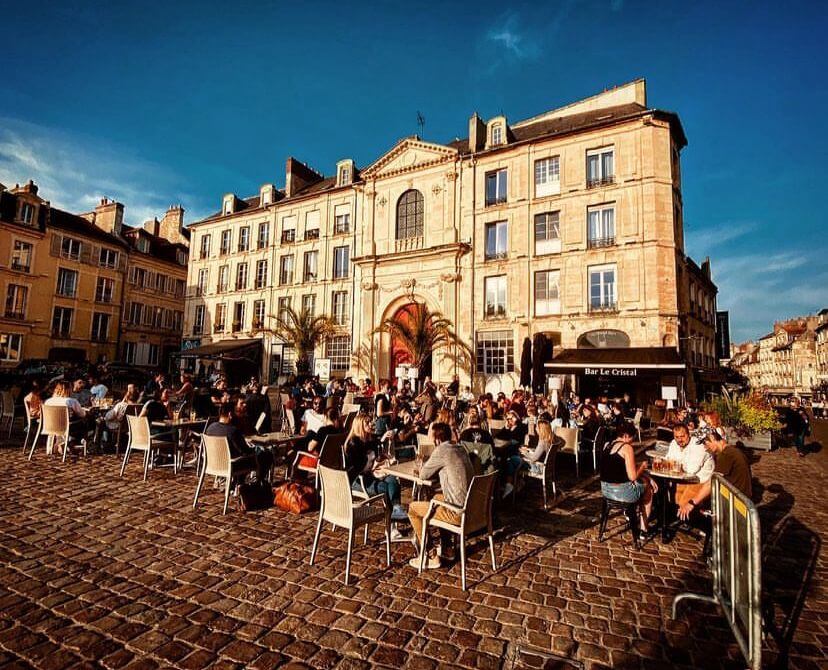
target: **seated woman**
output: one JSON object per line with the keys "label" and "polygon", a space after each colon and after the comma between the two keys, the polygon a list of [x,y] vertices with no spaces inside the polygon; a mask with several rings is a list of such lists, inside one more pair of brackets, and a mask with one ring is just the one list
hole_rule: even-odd
{"label": "seated woman", "polygon": [[488,425],[481,418],[480,413],[476,407],[470,407],[466,419],[466,426],[459,436],[460,442],[488,443],[492,448],[494,445],[494,440],[488,429]]}
{"label": "seated woman", "polygon": [[353,489],[360,491],[364,490],[368,495],[377,495],[383,493],[393,506],[392,519],[396,521],[408,519],[407,514],[400,504],[400,487],[399,480],[392,475],[377,477],[374,472],[379,451],[379,442],[374,434],[371,418],[363,413],[355,418],[345,444],[345,460],[346,470]]}
{"label": "seated woman", "polygon": [[[127,411],[130,405],[136,403],[139,395],[135,389],[128,389],[120,402],[115,404],[104,416],[105,430],[107,442],[110,442],[110,436],[117,433],[123,422]],[[115,445],[116,449],[121,445]]]}
{"label": "seated woman", "polygon": [[28,407],[28,411],[31,422],[31,426],[32,434],[36,434],[40,420],[41,412],[41,406],[43,403],[41,387],[39,382],[36,380],[32,382],[31,391],[23,398]]}
{"label": "seated woman", "polygon": [[552,427],[547,415],[543,415],[537,422],[537,445],[533,450],[528,447],[521,447],[520,452],[524,463],[524,467],[528,468],[534,475],[541,475],[541,468],[540,464],[546,459],[547,452],[551,449],[557,449],[563,442],[553,434]]}
{"label": "seated woman", "polygon": [[443,408],[438,410],[435,422],[447,424],[451,430],[451,440],[454,444],[459,441],[459,433],[454,413],[450,409]]}
{"label": "seated woman", "polygon": [[637,435],[637,431],[632,425],[627,423],[616,429],[616,439],[605,449],[600,465],[601,490],[604,497],[613,501],[631,503],[638,502],[640,526],[644,533],[648,532],[647,520],[652,510],[653,495],[657,489],[655,483],[648,477],[644,476],[646,463],[636,464],[632,445]]}
{"label": "seated woman", "polygon": [[152,423],[172,419],[172,409],[170,405],[170,390],[165,388],[162,392],[158,390],[154,391],[152,396],[145,404],[138,416],[147,418],[150,425],[150,433],[152,436],[167,440],[172,440],[172,435],[171,430],[162,426],[153,426]]}
{"label": "seated woman", "polygon": [[529,428],[522,423],[518,415],[514,410],[509,410],[505,416],[506,426],[493,432],[501,477],[504,484],[503,497],[508,496],[513,490],[513,481],[515,472],[521,467],[521,459],[519,449],[524,443]]}

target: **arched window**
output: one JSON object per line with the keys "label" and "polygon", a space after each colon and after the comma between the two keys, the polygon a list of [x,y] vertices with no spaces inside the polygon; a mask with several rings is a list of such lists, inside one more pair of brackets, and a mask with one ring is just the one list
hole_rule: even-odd
{"label": "arched window", "polygon": [[584,348],[590,349],[595,348],[628,348],[630,345],[630,340],[627,334],[620,330],[604,329],[590,331],[583,334],[577,339],[577,348],[581,349]]}
{"label": "arched window", "polygon": [[402,239],[421,237],[423,234],[424,198],[420,192],[412,189],[402,194],[398,201],[397,207],[396,239]]}

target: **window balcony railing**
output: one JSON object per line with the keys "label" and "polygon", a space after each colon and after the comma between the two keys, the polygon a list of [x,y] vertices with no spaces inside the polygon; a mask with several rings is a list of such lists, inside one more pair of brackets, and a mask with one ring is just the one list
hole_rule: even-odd
{"label": "window balcony railing", "polygon": [[423,236],[418,236],[414,237],[410,237],[398,239],[395,240],[395,252],[401,252],[419,250],[424,247],[424,240]]}
{"label": "window balcony railing", "polygon": [[281,243],[290,243],[295,242],[296,238],[296,233],[295,229],[288,230],[282,231],[281,238]]}
{"label": "window balcony railing", "polygon": [[222,321],[221,323],[215,323],[214,326],[213,332],[216,333],[223,333],[225,329],[225,325]]}
{"label": "window balcony railing", "polygon": [[484,259],[488,261],[491,260],[504,260],[508,258],[508,254],[507,251],[497,251],[493,252],[485,252]]}
{"label": "window balcony railing", "polygon": [[205,250],[201,250],[199,255],[198,260],[204,260],[209,258],[209,251]]}
{"label": "window balcony railing", "polygon": [[112,294],[104,294],[98,293],[95,297],[95,302],[104,304],[108,304],[112,302]]}
{"label": "window balcony railing", "polygon": [[248,289],[247,288],[247,282],[245,281],[237,281],[235,285],[235,290],[239,291]]}
{"label": "window balcony railing", "polygon": [[507,201],[507,195],[501,195],[491,198],[486,198],[485,203],[485,207],[493,206],[506,203]]}
{"label": "window balcony railing", "polygon": [[52,329],[52,337],[60,339],[68,339],[70,336],[70,331],[67,329]]}
{"label": "window balcony railing", "polygon": [[613,301],[613,302],[606,301],[599,303],[590,303],[588,310],[591,313],[618,312],[618,308],[617,303]]}
{"label": "window balcony railing", "polygon": [[222,283],[217,285],[217,293],[224,293],[228,291],[228,283]]}
{"label": "window balcony railing", "polygon": [[484,315],[485,318],[502,318],[506,317],[506,310],[505,306],[501,305],[486,305]]}
{"label": "window balcony railing", "polygon": [[241,322],[237,321],[234,321],[232,325],[231,332],[236,333],[241,331],[242,330],[242,326]]}
{"label": "window balcony railing", "polygon": [[193,326],[192,333],[193,336],[198,336],[203,334],[203,326],[198,324],[197,324]]}
{"label": "window balcony railing", "polygon": [[288,285],[293,283],[293,273],[287,274],[284,273],[279,275],[279,285]]}
{"label": "window balcony railing", "polygon": [[260,330],[264,328],[264,324],[263,320],[258,319],[254,319],[252,323],[252,329],[255,330]]}
{"label": "window balcony railing", "polygon": [[[305,240],[319,240],[319,229],[308,229],[305,233]],[[337,234],[338,231],[335,229],[333,234]],[[343,231],[346,232],[348,231]]]}
{"label": "window balcony railing", "polygon": [[24,320],[26,314],[22,311],[6,309],[5,312],[5,318],[9,319],[20,320]]}
{"label": "window balcony railing", "polygon": [[595,238],[588,238],[588,249],[604,248],[616,245],[616,239],[614,235],[612,236],[601,237]]}
{"label": "window balcony railing", "polygon": [[608,175],[606,176],[598,177],[590,179],[587,179],[587,188],[593,188],[602,186],[611,185],[615,183],[615,179],[614,175]]}
{"label": "window balcony railing", "polygon": [[61,288],[57,288],[56,294],[61,297],[72,298],[76,297],[76,289]]}

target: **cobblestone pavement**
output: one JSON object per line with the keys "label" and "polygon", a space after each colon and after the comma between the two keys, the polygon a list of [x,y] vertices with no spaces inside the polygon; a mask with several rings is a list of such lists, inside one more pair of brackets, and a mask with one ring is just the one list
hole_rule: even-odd
{"label": "cobblestone pavement", "polygon": [[[694,668],[743,667],[739,650],[724,619],[710,606],[692,602],[683,606],[676,621],[671,620],[670,601],[681,590],[710,592],[709,572],[699,557],[702,543],[683,534],[666,546],[655,540],[635,552],[626,532],[597,543],[598,488],[594,482],[570,491],[553,510],[543,513],[535,490],[528,491],[500,515],[505,527],[496,542],[499,570],[492,574],[483,545],[471,547],[469,592],[459,589],[459,566],[418,576],[406,563],[414,552],[409,544],[395,544],[392,568],[386,568],[378,530],[354,551],[352,586],[343,586],[345,536],[325,530],[316,566],[307,565],[316,515],[292,516],[276,510],[221,515],[221,494],[209,487],[197,512],[190,509],[196,479],[191,471],[176,476],[167,470],[153,470],[147,483],[141,481],[139,457],[132,460],[122,480],[113,456],[97,456],[63,464],[40,449],[30,463],[9,443],[0,452],[5,487],[0,503],[0,667],[199,668],[203,667],[474,668]],[[788,449],[760,455],[753,472],[759,481],[766,552],[766,597],[790,654],[791,668],[827,668],[828,608],[825,553],[818,544],[828,528],[823,492],[828,488],[826,449],[803,459]],[[767,659],[778,658],[778,642],[767,640]]]}

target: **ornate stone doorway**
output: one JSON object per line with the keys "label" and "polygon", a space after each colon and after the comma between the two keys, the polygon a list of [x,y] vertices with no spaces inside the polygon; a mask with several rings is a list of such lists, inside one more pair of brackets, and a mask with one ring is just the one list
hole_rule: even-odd
{"label": "ornate stone doorway", "polygon": [[[392,380],[396,378],[395,372],[397,367],[401,365],[412,365],[414,362],[409,352],[397,336],[392,336],[389,351],[389,366],[388,377]],[[415,302],[410,302],[398,308],[391,319],[402,324],[409,325],[417,320],[417,312],[423,309],[423,305]],[[432,358],[430,355],[419,369],[419,377],[431,376],[432,372]]]}

